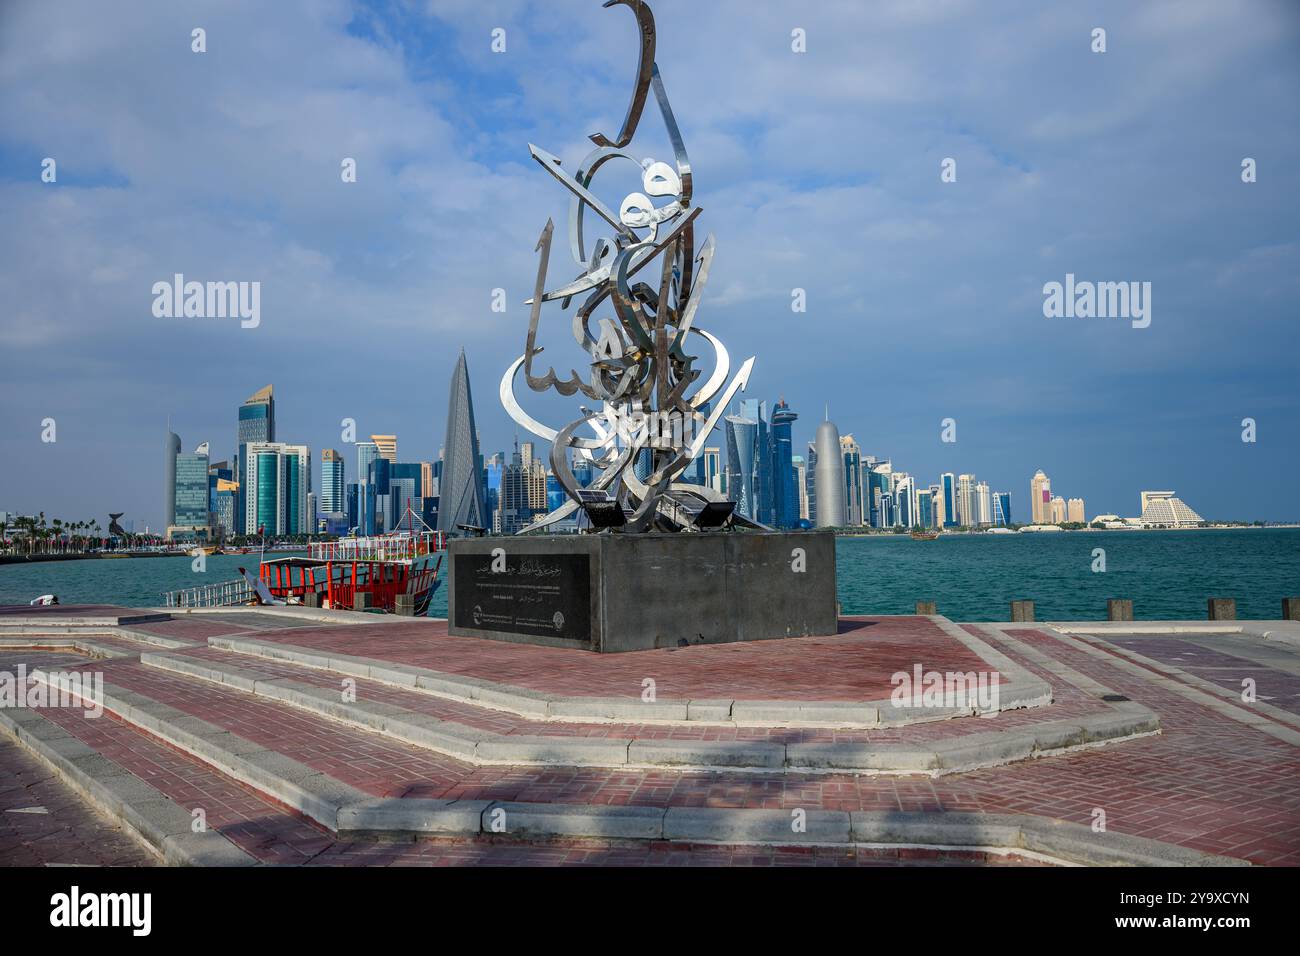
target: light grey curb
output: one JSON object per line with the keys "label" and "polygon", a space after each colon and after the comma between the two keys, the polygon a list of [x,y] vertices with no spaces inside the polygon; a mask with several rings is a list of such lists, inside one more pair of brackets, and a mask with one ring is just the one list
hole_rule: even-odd
{"label": "light grey curb", "polygon": [[1095,833],[1088,826],[1024,814],[990,814],[947,812],[856,812],[823,810],[620,806],[479,801],[410,800],[395,798],[368,801],[340,811],[340,836],[347,835],[411,839],[445,836],[493,836],[527,840],[574,839],[643,840],[732,845],[853,845],[1029,851],[1046,855],[1061,861],[1091,865],[1181,866],[1250,866],[1248,861],[1210,854],[1145,838],[1110,832]]}
{"label": "light grey curb", "polygon": [[122,625],[159,622],[169,620],[171,616],[169,612],[140,609],[123,615],[73,616],[43,614],[39,612],[22,615],[9,616],[0,622],[0,627],[32,628],[42,630],[50,630],[58,628],[110,628]]}
{"label": "light grey curb", "polygon": [[[875,729],[980,714],[979,707],[945,708],[895,706],[890,699],[860,702],[838,701],[807,701],[803,702],[717,699],[691,700],[661,699],[651,704],[635,698],[571,697],[413,666],[239,636],[210,637],[207,643],[213,648],[366,678],[406,689],[414,689],[457,702],[500,710],[530,719],[564,722],[699,724]],[[998,712],[1051,704],[1051,686],[976,638],[954,627],[950,633],[975,653],[985,655],[1010,682],[1000,685]]]}
{"label": "light grey curb", "polygon": [[927,744],[875,744],[867,742],[794,743],[736,740],[718,741],[498,734],[381,702],[344,701],[340,692],[286,678],[276,678],[251,668],[150,651],[140,655],[141,664],[263,697],[369,732],[373,732],[476,765],[626,767],[630,768],[827,773],[940,774],[963,772],[1159,732],[1158,718],[1137,704],[1126,710],[1050,722],[1017,730],[985,732]]}
{"label": "light grey curb", "polygon": [[283,755],[147,696],[106,683],[103,687],[103,707],[127,722],[169,743],[230,777],[247,784],[332,830],[336,829],[338,808],[367,799],[363,792]]}
{"label": "light grey curb", "polygon": [[132,657],[131,653],[93,640],[86,637],[57,636],[47,637],[34,635],[22,637],[0,637],[0,649],[43,649],[74,651],[84,656],[96,659],[114,659]]}
{"label": "light grey curb", "polygon": [[133,775],[34,710],[20,708],[0,710],[0,726],[27,750],[47,764],[84,799],[115,820],[169,864],[196,866],[257,866],[257,861],[213,829],[193,833],[191,813],[137,776]]}

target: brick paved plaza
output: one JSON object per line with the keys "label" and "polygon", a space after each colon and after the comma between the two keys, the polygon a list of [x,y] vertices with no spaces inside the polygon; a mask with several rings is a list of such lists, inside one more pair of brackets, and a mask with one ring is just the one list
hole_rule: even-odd
{"label": "brick paved plaza", "polygon": [[[1144,633],[1058,625],[957,625],[939,617],[846,618],[837,635],[606,655],[448,636],[445,621],[339,615],[326,622],[303,610],[230,611],[169,619],[126,609],[0,610],[0,673],[63,671],[102,675],[105,713],[92,717],[81,707],[0,708],[0,865],[156,863],[366,865],[822,865],[1132,863],[1300,865],[1300,640],[1279,629],[1268,636],[1231,629]],[[924,671],[996,672],[1000,704],[975,717],[968,709],[891,708],[892,674]],[[1241,696],[1246,678],[1255,681],[1255,700]],[[197,810],[207,830],[191,832]]]}

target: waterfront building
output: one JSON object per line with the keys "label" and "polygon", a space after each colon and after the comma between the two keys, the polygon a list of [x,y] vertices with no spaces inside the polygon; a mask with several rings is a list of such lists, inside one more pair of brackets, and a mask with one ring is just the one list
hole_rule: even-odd
{"label": "waterfront building", "polygon": [[705,481],[707,486],[720,493],[724,491],[723,482],[723,471],[721,463],[721,449],[715,446],[705,447],[703,452]]}
{"label": "waterfront building", "polygon": [[827,419],[818,425],[815,442],[816,452],[815,475],[816,519],[816,527],[843,527],[846,523],[844,461],[841,451],[840,438],[837,427]]}
{"label": "waterfront building", "polygon": [[957,498],[957,479],[953,473],[943,473],[940,478],[941,496],[943,506],[941,519],[943,527],[959,527],[959,521]]}
{"label": "waterfront building", "polygon": [[189,540],[208,537],[211,525],[209,482],[209,455],[197,452],[186,454],[177,454],[174,459],[173,521],[166,527],[166,538],[177,540],[184,539]]}
{"label": "waterfront building", "polygon": [[861,526],[865,524],[867,515],[864,511],[864,482],[860,447],[852,435],[848,434],[840,437],[840,453],[843,459],[843,466],[845,486],[844,493],[845,523],[852,526]]}
{"label": "waterfront building", "polygon": [[794,465],[792,426],[798,417],[782,397],[774,407],[771,420],[772,464],[774,495],[774,521],[778,528],[794,528],[801,518],[800,483]]}
{"label": "waterfront building", "polygon": [[810,519],[810,513],[808,491],[808,473],[806,461],[803,456],[792,456],[792,469],[794,473],[798,506],[798,519],[802,522]]}
{"label": "waterfront building", "polygon": [[491,520],[486,508],[482,461],[474,416],[471,391],[465,356],[462,348],[450,384],[447,422],[442,474],[439,483],[438,529],[451,534],[463,533],[458,529],[461,524],[487,528]]}
{"label": "waterfront building", "polygon": [[956,522],[958,526],[971,527],[976,526],[975,503],[975,476],[971,474],[962,474],[957,477],[955,498],[956,502]]}
{"label": "waterfront building", "polygon": [[981,481],[975,485],[975,496],[977,524],[982,527],[990,527],[993,523],[993,508],[991,491],[987,482]]}
{"label": "waterfront building", "polygon": [[993,493],[993,525],[998,526],[1007,526],[1012,523],[1010,505],[1010,494],[1006,492]]}
{"label": "waterfront building", "polygon": [[1069,498],[1066,503],[1067,511],[1067,518],[1068,522],[1086,523],[1085,512],[1085,504],[1083,498]]}
{"label": "waterfront building", "polygon": [[1198,527],[1204,519],[1175,495],[1173,491],[1141,491],[1140,496],[1142,512],[1139,522],[1143,528],[1191,528]]}
{"label": "waterfront building", "polygon": [[1051,487],[1050,480],[1040,468],[1031,479],[1031,519],[1033,524],[1045,524],[1050,523],[1051,513]]}
{"label": "waterfront building", "polygon": [[322,466],[322,486],[320,496],[321,510],[326,513],[336,513],[344,510],[345,463],[342,455],[335,449],[326,449],[321,454]]}
{"label": "waterfront building", "polygon": [[894,481],[893,477],[892,464],[889,460],[878,461],[872,457],[866,476],[866,492],[867,506],[863,521],[874,528],[883,528],[892,526],[894,517],[892,509]]}
{"label": "waterfront building", "polygon": [[175,493],[176,471],[176,456],[181,453],[181,442],[179,436],[168,430],[165,439],[164,456],[165,462],[163,527],[167,528],[175,523]]}
{"label": "waterfront building", "polygon": [[376,445],[378,456],[385,459],[391,463],[397,463],[397,435],[371,435],[371,441]]}
{"label": "waterfront building", "polygon": [[741,415],[728,415],[723,420],[727,446],[726,484],[728,497],[736,503],[735,513],[764,524],[760,472],[762,467],[760,443],[760,424],[758,420]]}
{"label": "waterfront building", "polygon": [[434,470],[434,463],[430,462],[420,462],[421,476],[421,497],[432,497],[437,495],[437,485]]}
{"label": "waterfront building", "polygon": [[511,463],[504,468],[501,480],[499,525],[501,534],[515,534],[532,522],[535,513],[530,503],[531,498],[530,485],[531,473],[529,467],[524,464],[524,457],[517,442],[512,456]]}
{"label": "waterfront building", "polygon": [[816,527],[816,476],[817,456],[815,442],[809,442],[807,447],[806,466],[806,481],[805,488],[808,499],[809,521]]}
{"label": "waterfront building", "polygon": [[212,495],[213,531],[214,537],[223,538],[237,533],[236,517],[236,503],[239,493],[239,485],[238,481],[217,477]]}
{"label": "waterfront building", "polygon": [[1067,520],[1067,513],[1065,500],[1059,496],[1051,498],[1050,505],[1050,510],[1048,523],[1053,524],[1061,524]]}
{"label": "waterfront building", "polygon": [[[246,445],[255,442],[272,442],[276,441],[273,385],[269,384],[245,400],[238,410],[237,437],[237,454],[232,462],[236,476],[244,475],[247,453]],[[246,498],[241,494],[236,500],[236,528],[242,531],[247,523],[245,508]]]}
{"label": "waterfront building", "polygon": [[917,516],[915,526],[928,529],[935,527],[934,514],[934,499],[936,491],[936,486],[930,486],[923,491],[919,491],[917,495]]}
{"label": "waterfront building", "polygon": [[308,446],[274,442],[247,442],[243,452],[243,469],[240,482],[244,516],[243,534],[256,535],[261,527],[267,536],[305,533],[309,528],[308,499],[311,464]]}
{"label": "waterfront building", "polygon": [[917,516],[917,499],[914,479],[907,473],[899,472],[892,475],[893,483],[892,503],[893,507],[892,522],[891,526],[898,527],[910,528],[919,524]]}
{"label": "waterfront building", "polygon": [[366,481],[370,472],[371,463],[380,458],[378,445],[374,442],[356,442],[357,460],[357,473],[359,481]]}

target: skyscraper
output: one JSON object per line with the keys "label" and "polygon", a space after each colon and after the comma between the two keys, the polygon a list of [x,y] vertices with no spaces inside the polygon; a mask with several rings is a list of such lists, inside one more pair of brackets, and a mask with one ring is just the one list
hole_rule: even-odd
{"label": "skyscraper", "polygon": [[440,499],[438,517],[438,529],[455,534],[459,525],[464,524],[480,527],[490,527],[490,519],[486,511],[482,472],[482,462],[474,418],[470,385],[464,352],[462,348],[450,384],[443,470],[440,480]]}
{"label": "skyscraper", "polygon": [[1068,499],[1066,504],[1067,510],[1067,518],[1068,522],[1086,523],[1085,512],[1085,503],[1083,499],[1078,497]]}
{"label": "skyscraper", "polygon": [[759,421],[740,415],[729,415],[724,418],[724,428],[727,446],[727,494],[736,504],[736,512],[754,521],[761,522],[760,480]]}
{"label": "skyscraper", "polygon": [[371,440],[377,447],[378,455],[392,463],[397,463],[397,435],[372,435]]}
{"label": "skyscraper", "polygon": [[975,499],[975,476],[971,474],[962,474],[957,477],[956,490],[956,522],[958,526],[974,527],[977,523]]}
{"label": "skyscraper", "polygon": [[873,461],[867,468],[864,482],[865,488],[864,521],[877,529],[891,526],[893,517],[889,512],[889,506],[892,499],[893,482],[892,465],[890,461],[877,462]]}
{"label": "skyscraper", "polygon": [[168,430],[165,440],[164,456],[165,460],[165,477],[163,526],[164,530],[175,523],[175,502],[176,456],[181,452],[181,442],[179,436]]}
{"label": "skyscraper", "polygon": [[811,523],[816,527],[817,519],[816,493],[817,450],[815,442],[809,442],[807,448],[805,478],[805,489],[808,501],[808,517]]}
{"label": "skyscraper", "polygon": [[801,516],[800,511],[801,495],[799,491],[800,481],[796,470],[793,449],[792,426],[798,417],[782,397],[774,407],[772,417],[772,466],[774,490],[774,520],[777,527],[790,528],[797,526]]}
{"label": "skyscraper", "polygon": [[[242,483],[247,453],[246,446],[252,442],[275,442],[275,423],[273,385],[269,384],[245,400],[238,410],[237,455],[233,464],[237,479]],[[236,499],[236,527],[242,532],[248,523],[245,509],[247,496],[241,493]]]}
{"label": "skyscraper", "polygon": [[368,480],[371,463],[380,457],[377,444],[373,442],[356,442],[357,456],[357,472],[358,480],[363,482]]}
{"label": "skyscraper", "polygon": [[993,500],[994,512],[993,521],[996,526],[1006,526],[1012,524],[1010,501],[1010,494],[1006,492],[993,493]]}
{"label": "skyscraper", "polygon": [[864,487],[860,447],[851,434],[840,437],[840,452],[843,458],[843,467],[845,478],[845,495],[844,499],[846,523],[855,526],[864,525],[863,492]]}
{"label": "skyscraper", "polygon": [[1048,523],[1059,524],[1066,521],[1066,503],[1063,497],[1059,496],[1055,496],[1050,500],[1049,507],[1049,519]]}
{"label": "skyscraper", "polygon": [[341,513],[344,509],[345,463],[343,457],[337,450],[327,449],[322,452],[322,484],[320,498],[320,507],[323,512],[329,514]]}
{"label": "skyscraper", "polygon": [[1051,522],[1051,487],[1050,480],[1040,468],[1031,480],[1031,519],[1034,524],[1045,524]]}
{"label": "skyscraper", "polygon": [[988,526],[993,524],[993,508],[991,491],[987,482],[981,481],[975,485],[976,515],[977,523],[982,526]]}
{"label": "skyscraper", "polygon": [[815,492],[816,498],[816,527],[840,527],[846,525],[844,461],[841,451],[838,429],[827,419],[818,425],[816,436]]}
{"label": "skyscraper", "polygon": [[958,527],[957,487],[955,474],[951,473],[943,473],[940,478],[941,494],[943,508],[942,521],[942,527]]}
{"label": "skyscraper", "polygon": [[806,462],[803,456],[792,456],[792,469],[794,473],[798,506],[797,517],[801,521],[810,519],[810,514],[807,484],[808,475]]}
{"label": "skyscraper", "polygon": [[310,467],[310,454],[307,446],[270,442],[248,442],[243,456],[240,495],[244,503],[245,521],[242,530],[244,534],[253,535],[262,527],[267,535],[289,535],[309,532],[308,500]]}

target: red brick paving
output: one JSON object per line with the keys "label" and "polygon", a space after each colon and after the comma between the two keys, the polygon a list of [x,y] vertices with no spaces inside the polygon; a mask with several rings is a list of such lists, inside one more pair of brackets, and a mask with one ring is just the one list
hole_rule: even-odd
{"label": "red brick paving", "polygon": [[[39,866],[55,864],[102,866],[152,866],[159,862],[157,858],[119,826],[86,803],[44,763],[29,753],[6,735],[0,735],[0,866]],[[46,811],[41,813],[15,811],[34,809]]]}
{"label": "red brick paving", "polygon": [[169,638],[206,642],[208,637],[236,634],[252,634],[251,629],[240,626],[232,621],[223,620],[222,614],[204,618],[177,618],[169,621],[149,622],[126,625],[129,629]]}
{"label": "red brick paving", "polygon": [[[1055,706],[1006,712],[991,725],[987,720],[946,720],[878,730],[853,730],[822,728],[781,728],[625,723],[573,723],[537,720],[439,698],[426,693],[396,688],[374,681],[352,677],[359,700],[388,704],[495,733],[566,737],[615,738],[628,737],[669,740],[732,740],[788,743],[833,742],[919,743],[1002,729],[1016,729],[1056,719],[1108,712],[1109,707],[1066,684]],[[343,676],[287,663],[208,648],[171,652],[176,656],[194,658],[222,666],[241,666],[269,676],[290,678],[299,682],[338,691]]]}
{"label": "red brick paving", "polygon": [[[1237,696],[1243,691],[1242,680],[1249,677],[1255,680],[1258,700],[1294,714],[1300,714],[1300,677],[1240,656],[1209,648],[1185,639],[1142,634],[1127,636],[1102,635],[1102,639],[1120,648],[1175,667],[1189,674],[1215,684]],[[1090,635],[1094,644],[1098,643],[1095,635]],[[1180,677],[1173,677],[1181,682],[1188,683]]]}
{"label": "red brick paving", "polygon": [[[201,682],[153,672],[131,661],[98,662],[108,681],[131,687],[263,743],[374,794],[593,804],[890,810],[1021,812],[1089,824],[1095,807],[1105,809],[1109,829],[1266,864],[1300,865],[1300,750],[1184,698],[1159,682],[1118,669],[1035,629],[1020,629],[1005,637],[984,638],[1029,669],[1049,677],[1062,703],[1045,710],[1088,702],[1059,677],[1043,671],[1018,651],[1021,641],[1159,713],[1164,727],[1163,735],[1057,756],[939,778],[607,770],[591,768],[475,767],[383,740]],[[660,861],[651,848],[498,847],[485,840],[469,841],[460,849],[425,844],[335,845],[327,836],[317,862],[407,862],[600,862],[626,851],[644,863]],[[376,629],[372,647],[354,640],[350,652],[370,657],[405,652],[398,624]],[[1017,714],[990,719],[963,719],[990,731]],[[298,644],[315,629],[300,628],[274,637]],[[752,848],[742,848],[746,862],[763,864]],[[489,653],[517,647],[483,642]],[[819,641],[867,640],[849,635]],[[149,738],[132,730],[131,742]],[[331,637],[351,628],[330,628]],[[130,759],[125,740],[121,759]]]}
{"label": "red brick paving", "polygon": [[538,690],[576,696],[640,697],[644,678],[654,678],[658,697],[668,699],[696,698],[837,700],[860,701],[887,698],[894,688],[889,678],[899,670],[911,671],[914,664],[941,671],[988,670],[986,662],[925,617],[844,619],[839,635],[743,643],[707,645],[612,654],[449,636],[446,621],[431,620],[375,626],[299,627],[258,634],[255,638],[339,653],[371,657]]}

